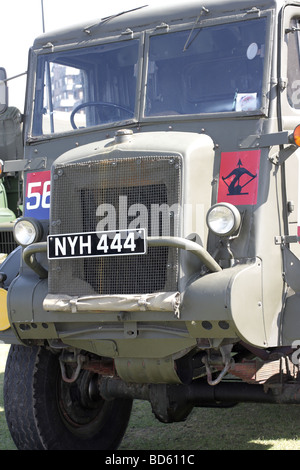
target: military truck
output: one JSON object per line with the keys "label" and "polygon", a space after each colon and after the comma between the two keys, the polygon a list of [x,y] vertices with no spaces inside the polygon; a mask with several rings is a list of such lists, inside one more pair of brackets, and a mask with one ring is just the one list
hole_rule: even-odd
{"label": "military truck", "polygon": [[1,316],[8,326],[0,332],[0,341],[11,344],[5,373],[4,390],[6,420],[18,449],[117,449],[127,428],[133,399],[149,400],[155,417],[165,423],[185,420],[194,407],[230,407],[242,402],[299,404],[300,284],[299,150],[300,140],[300,2],[277,0],[240,1],[207,0],[204,5],[196,1],[158,8],[143,7],[55,33],[47,33],[36,39],[29,55],[24,130],[24,158],[14,163],[24,173],[24,215],[15,222],[14,235],[19,246],[1,265]]}
{"label": "military truck", "polygon": [[0,68],[0,96],[1,94],[0,105],[0,264],[6,255],[13,251],[17,246],[13,236],[13,224],[17,216],[21,214],[22,208],[21,204],[22,186],[22,181],[21,174],[15,171],[13,167],[16,159],[22,158],[23,154],[22,127],[22,116],[19,110],[15,107],[7,107],[7,86],[5,85],[7,78],[5,68]]}

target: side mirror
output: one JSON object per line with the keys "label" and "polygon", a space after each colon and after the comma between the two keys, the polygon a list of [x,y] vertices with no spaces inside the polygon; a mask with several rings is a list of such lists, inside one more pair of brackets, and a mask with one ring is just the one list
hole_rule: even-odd
{"label": "side mirror", "polygon": [[6,71],[4,68],[0,67],[0,114],[3,114],[6,110],[8,106],[8,89],[6,80],[7,78]]}

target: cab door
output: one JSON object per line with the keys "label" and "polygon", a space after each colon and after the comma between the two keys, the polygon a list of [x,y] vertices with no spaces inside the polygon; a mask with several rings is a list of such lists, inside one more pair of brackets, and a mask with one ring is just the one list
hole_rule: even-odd
{"label": "cab door", "polygon": [[[288,5],[283,10],[279,34],[280,46],[278,89],[279,103],[278,112],[279,126],[279,130],[292,132],[300,122],[300,6]],[[283,202],[286,210],[286,220],[285,235],[294,236],[300,236],[300,192],[299,188],[300,176],[300,150],[297,150],[288,157],[282,166],[284,177],[286,200]],[[287,242],[293,241],[289,245],[292,252],[300,259],[300,243],[294,243],[295,239],[289,238]]]}
{"label": "cab door", "polygon": [[[280,243],[282,251],[282,274],[284,282],[282,296],[283,302],[281,311],[278,318],[279,326],[279,344],[289,344],[293,346],[300,336],[300,319],[299,315],[300,305],[300,244],[297,238],[300,234],[300,149],[294,151],[291,146],[283,145],[279,153],[280,158],[278,165],[274,167],[274,173],[281,174],[281,186],[283,197],[283,223]],[[286,131],[291,134],[296,126],[300,124],[300,6],[290,5],[283,8],[279,26],[279,49],[280,53],[278,59],[278,118],[279,130]]]}

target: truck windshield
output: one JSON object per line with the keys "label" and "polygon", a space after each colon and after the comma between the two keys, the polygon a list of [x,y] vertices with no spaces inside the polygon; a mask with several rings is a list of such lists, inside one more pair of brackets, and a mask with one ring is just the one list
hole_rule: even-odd
{"label": "truck windshield", "polygon": [[266,28],[266,18],[243,21],[200,28],[156,35],[150,37],[147,87],[144,116],[175,115],[240,111],[257,111],[261,105]]}
{"label": "truck windshield", "polygon": [[138,54],[138,40],[130,40],[74,50],[42,55],[38,56],[37,73],[33,122],[33,136],[39,135],[66,132],[74,129],[133,119],[135,104]]}
{"label": "truck windshield", "polygon": [[[123,125],[134,118],[135,110],[138,114],[135,119],[162,117],[173,115],[196,115],[202,113],[241,112],[257,112],[261,110],[266,29],[266,17],[256,19],[202,27],[198,25],[188,30],[149,35],[149,48],[145,48],[147,56],[147,73],[145,74],[144,93],[137,89],[140,84],[138,79],[139,40],[133,39],[100,45],[38,55],[32,131],[32,136],[68,132],[74,129],[103,125]],[[137,110],[136,97],[142,95],[142,110]]]}

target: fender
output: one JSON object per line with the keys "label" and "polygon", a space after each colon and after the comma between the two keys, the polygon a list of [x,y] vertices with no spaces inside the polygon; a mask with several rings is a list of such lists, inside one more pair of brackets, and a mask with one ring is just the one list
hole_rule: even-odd
{"label": "fender", "polygon": [[11,283],[18,275],[20,267],[22,249],[19,245],[13,252],[12,251],[1,265],[0,272],[0,285],[1,283],[0,292],[0,343],[15,344],[20,344],[20,342],[17,338],[12,329],[9,322],[7,310],[7,292],[9,287]]}

